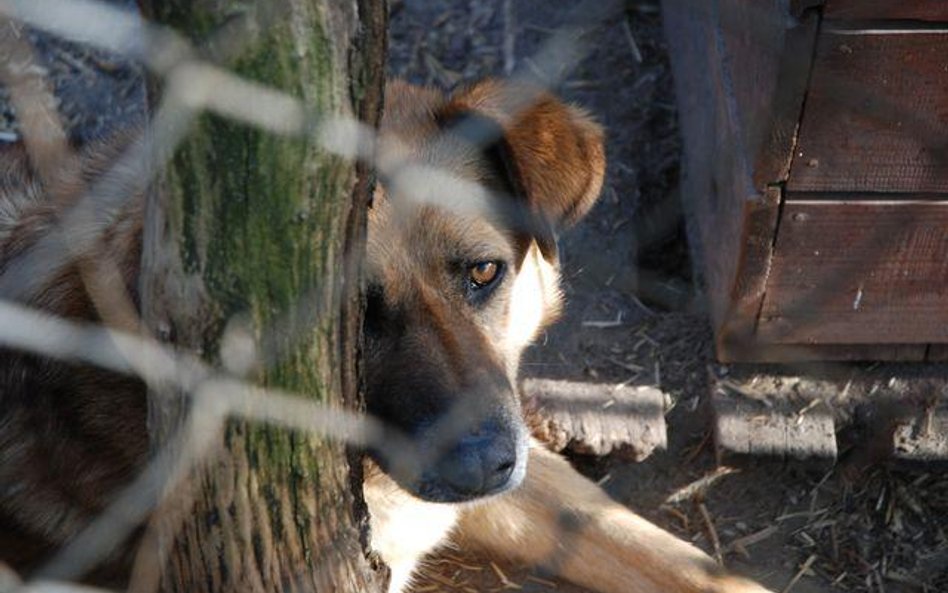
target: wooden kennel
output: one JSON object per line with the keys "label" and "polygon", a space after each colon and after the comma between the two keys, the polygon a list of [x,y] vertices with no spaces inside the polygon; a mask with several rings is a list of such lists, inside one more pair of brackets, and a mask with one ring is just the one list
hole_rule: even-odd
{"label": "wooden kennel", "polygon": [[718,357],[723,361],[852,360],[948,360],[948,0],[663,0],[663,10],[677,92],[684,145],[682,195],[711,303]]}

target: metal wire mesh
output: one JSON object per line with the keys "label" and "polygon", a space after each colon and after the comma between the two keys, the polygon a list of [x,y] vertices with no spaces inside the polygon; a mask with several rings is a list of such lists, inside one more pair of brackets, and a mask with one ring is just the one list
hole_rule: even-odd
{"label": "metal wire mesh", "polygon": [[[0,346],[60,359],[83,362],[137,377],[150,386],[172,385],[192,398],[188,424],[96,520],[79,531],[38,573],[57,582],[38,580],[24,584],[20,590],[55,591],[89,591],[74,583],[122,542],[142,523],[161,497],[201,460],[211,441],[217,438],[226,418],[235,416],[333,438],[361,447],[379,446],[407,463],[421,463],[410,444],[400,442],[378,420],[240,381],[232,371],[280,357],[273,344],[245,345],[236,328],[230,339],[238,345],[221,369],[212,368],[198,358],[170,351],[152,338],[133,331],[138,325],[134,306],[126,296],[97,292],[98,275],[85,278],[93,298],[103,299],[101,309],[107,328],[54,317],[15,303],[33,300],[59,270],[101,238],[110,220],[101,214],[121,208],[130,195],[129,187],[141,187],[161,171],[197,116],[207,111],[278,135],[313,135],[325,150],[345,158],[372,162],[376,133],[359,122],[316,113],[292,96],[239,77],[206,58],[177,32],[145,22],[133,12],[89,0],[37,0],[0,3],[3,30],[0,45],[7,57],[0,67],[0,78],[16,111],[20,137],[55,200],[63,196],[76,162],[43,72],[33,61],[35,30],[92,47],[145,68],[164,81],[164,95],[143,136],[99,183],[78,198],[59,223],[40,240],[8,263],[0,278]],[[515,64],[510,33],[504,37],[501,68],[515,87],[524,82],[537,89],[558,88],[594,46],[596,27],[624,11],[617,3],[588,2],[579,4],[566,24],[551,32],[536,54],[525,63]],[[475,196],[486,193],[448,171],[435,171],[411,163],[393,172],[384,181],[393,189],[445,208],[485,210],[488,198],[460,203],[445,202],[444,194]],[[679,205],[667,202],[654,210],[651,231],[664,239],[668,228],[680,224]],[[872,97],[872,90],[841,85],[838,94],[855,103]],[[506,107],[512,114],[529,106],[534,97],[518,93],[509,97]],[[658,361],[653,369],[636,369],[634,381],[661,383]],[[652,294],[670,294],[659,287],[669,279],[642,273],[641,282],[659,286]],[[229,52],[238,53],[240,42],[226,30],[219,35]],[[308,330],[288,323],[263,330],[279,334]],[[875,102],[872,107],[887,118],[901,106]],[[908,114],[906,123],[926,137],[931,131]],[[314,296],[299,304],[301,314],[287,317],[298,320],[311,310]],[[774,42],[769,36],[751,39],[763,49]],[[841,276],[839,285],[824,286],[823,295],[833,294],[846,281]],[[642,54],[630,35],[633,60]],[[651,239],[646,233],[636,241],[647,245]],[[655,315],[648,306],[638,302],[646,315]],[[742,147],[720,147],[725,152]]]}

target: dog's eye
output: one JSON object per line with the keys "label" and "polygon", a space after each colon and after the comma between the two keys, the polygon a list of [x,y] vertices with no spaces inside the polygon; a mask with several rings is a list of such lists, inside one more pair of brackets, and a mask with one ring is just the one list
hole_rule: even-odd
{"label": "dog's eye", "polygon": [[501,266],[500,262],[494,261],[483,261],[472,265],[469,269],[469,277],[472,288],[477,289],[483,288],[494,282],[498,277],[500,272]]}

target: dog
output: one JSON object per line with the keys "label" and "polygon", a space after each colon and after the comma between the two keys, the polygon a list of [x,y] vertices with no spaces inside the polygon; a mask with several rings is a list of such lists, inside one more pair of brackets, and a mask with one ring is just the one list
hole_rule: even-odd
{"label": "dog", "polygon": [[[424,455],[411,471],[401,469],[381,450],[369,450],[364,462],[364,493],[370,516],[371,545],[391,569],[389,593],[407,591],[419,561],[446,542],[482,550],[491,556],[534,565],[600,593],[767,593],[759,584],[726,573],[705,554],[617,504],[561,458],[530,439],[516,388],[520,355],[541,330],[556,319],[562,306],[555,233],[579,220],[597,200],[606,170],[602,129],[586,113],[539,89],[487,79],[449,94],[396,81],[388,83],[376,158],[380,179],[368,217],[365,290],[364,367],[367,411],[407,436]],[[21,567],[44,548],[68,540],[102,501],[142,465],[147,451],[144,385],[132,378],[112,378],[105,385],[100,373],[64,373],[62,365],[12,353],[0,361],[0,384],[8,393],[0,424],[33,427],[28,431],[0,430],[0,533],[16,533],[17,545],[0,548],[4,561]],[[24,173],[30,167],[24,155],[14,151],[3,155],[0,176],[0,269],[50,228],[58,205],[43,199],[44,187]],[[141,247],[142,207],[133,203],[117,216],[97,248],[116,256],[123,287],[135,297]],[[78,272],[69,268],[29,303],[72,319],[97,319]],[[89,179],[119,157],[123,143],[112,143],[84,155],[80,169]],[[38,452],[57,461],[50,477],[30,462]],[[88,409],[109,409],[111,414],[89,414]]]}
{"label": "dog", "polygon": [[[597,200],[606,170],[602,129],[586,113],[536,89],[487,79],[449,94],[396,82],[388,84],[378,161],[383,181],[369,214],[365,335],[366,398],[368,410],[439,453],[409,481],[388,474],[373,461],[366,461],[365,496],[370,510],[373,545],[391,568],[390,593],[405,590],[420,559],[447,540],[516,562],[540,566],[572,582],[602,593],[764,593],[760,585],[725,573],[708,556],[616,503],[562,459],[529,439],[516,388],[520,355],[538,333],[557,318],[562,307],[555,233],[579,220]],[[402,168],[420,165],[430,171],[448,171],[465,182],[449,188],[422,175],[406,175],[413,182],[384,184]],[[471,186],[485,189],[485,196],[463,194]],[[432,185],[440,201],[427,195]]]}

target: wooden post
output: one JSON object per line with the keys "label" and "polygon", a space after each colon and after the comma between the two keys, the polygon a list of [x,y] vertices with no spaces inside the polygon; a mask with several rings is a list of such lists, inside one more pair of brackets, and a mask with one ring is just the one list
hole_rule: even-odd
{"label": "wooden post", "polygon": [[[252,338],[260,357],[246,368],[228,367],[254,383],[286,390],[328,404],[359,407],[357,356],[361,310],[357,274],[371,184],[360,166],[320,150],[313,137],[283,137],[234,121],[205,113],[180,145],[148,204],[142,289],[143,313],[149,328],[184,352],[195,353],[216,367],[227,361],[226,335],[234,330]],[[206,454],[205,462],[162,508],[170,519],[156,520],[162,591],[379,591],[380,580],[366,559],[366,526],[358,464],[353,468],[342,443],[231,418]],[[387,8],[382,0],[341,3],[330,0],[282,0],[274,4],[227,1],[155,0],[144,7],[149,17],[178,30],[236,74],[299,97],[313,112],[360,117],[373,126],[381,106]],[[154,450],[160,449],[180,423],[184,400],[150,395],[149,430]]]}

